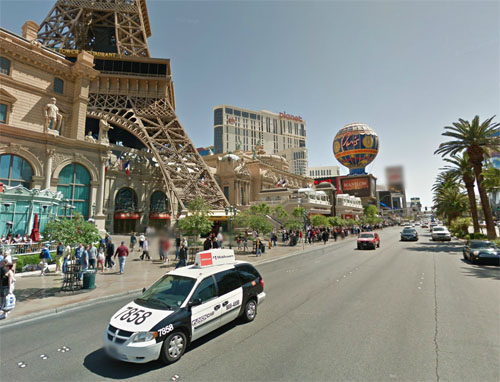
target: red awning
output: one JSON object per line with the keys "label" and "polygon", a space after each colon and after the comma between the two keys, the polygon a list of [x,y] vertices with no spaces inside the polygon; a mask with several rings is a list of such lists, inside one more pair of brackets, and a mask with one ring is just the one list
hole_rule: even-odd
{"label": "red awning", "polygon": [[139,213],[131,212],[115,212],[114,217],[114,219],[122,220],[129,219],[140,219],[140,215]]}
{"label": "red awning", "polygon": [[171,218],[171,216],[167,213],[150,213],[149,215],[149,219],[156,220],[170,220]]}

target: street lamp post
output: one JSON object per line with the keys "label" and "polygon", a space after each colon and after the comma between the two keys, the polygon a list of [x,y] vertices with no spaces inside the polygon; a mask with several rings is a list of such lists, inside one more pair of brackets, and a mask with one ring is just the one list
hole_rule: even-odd
{"label": "street lamp post", "polygon": [[229,237],[229,249],[232,249],[232,233],[233,235],[232,228],[232,220],[236,213],[236,208],[231,205],[230,206],[225,208],[225,214],[229,221],[229,232],[230,230]]}

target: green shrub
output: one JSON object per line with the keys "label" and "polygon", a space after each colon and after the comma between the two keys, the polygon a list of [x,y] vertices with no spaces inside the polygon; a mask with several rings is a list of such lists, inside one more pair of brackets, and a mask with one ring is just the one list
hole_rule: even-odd
{"label": "green shrub", "polygon": [[452,223],[450,227],[450,232],[455,236],[459,238],[466,238],[468,235],[468,230],[471,225],[472,225],[472,220],[469,218],[456,218]]}
{"label": "green shrub", "polygon": [[480,233],[471,233],[467,235],[467,238],[470,240],[483,240],[487,239],[487,235]]}
{"label": "green shrub", "polygon": [[[35,254],[31,255],[20,255],[16,256],[16,255],[12,256],[17,259],[16,264],[16,272],[22,272],[22,269],[25,265],[30,264],[36,265],[40,263],[40,255],[38,254]],[[51,251],[52,262],[51,260],[48,264],[51,264],[55,263],[55,251]]]}

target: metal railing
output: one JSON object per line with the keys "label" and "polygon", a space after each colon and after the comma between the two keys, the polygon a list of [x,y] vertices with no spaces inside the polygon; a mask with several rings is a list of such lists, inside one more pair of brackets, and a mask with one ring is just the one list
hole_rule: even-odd
{"label": "metal railing", "polygon": [[27,255],[39,254],[44,246],[49,243],[49,251],[55,251],[57,247],[57,242],[53,242],[47,241],[43,242],[42,242],[29,243],[31,242],[9,243],[11,244],[5,243],[1,243],[0,246],[3,254],[7,253],[8,249],[10,249],[10,253],[12,256]]}

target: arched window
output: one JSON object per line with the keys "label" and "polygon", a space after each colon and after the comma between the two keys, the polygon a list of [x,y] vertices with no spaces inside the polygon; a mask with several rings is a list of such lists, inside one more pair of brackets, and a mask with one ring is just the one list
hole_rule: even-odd
{"label": "arched window", "polygon": [[137,195],[133,189],[126,187],[120,189],[117,193],[115,199],[115,211],[119,211],[130,212],[137,210],[138,200]]}
{"label": "arched window", "polygon": [[150,212],[151,212],[155,213],[168,212],[168,200],[165,194],[161,191],[156,191],[151,195],[150,202]]}
{"label": "arched window", "polygon": [[30,188],[33,172],[31,165],[25,160],[23,158],[16,155],[5,154],[0,156],[0,180],[4,185],[11,186],[21,185],[27,188]]}
{"label": "arched window", "polygon": [[4,57],[0,57],[0,74],[9,75],[10,75],[10,69],[11,63],[8,59]]}
{"label": "arched window", "polygon": [[59,175],[57,190],[62,193],[64,198],[74,207],[68,214],[80,213],[85,218],[89,218],[89,205],[90,183],[90,175],[87,169],[83,166],[79,164],[73,163],[63,168]]}

